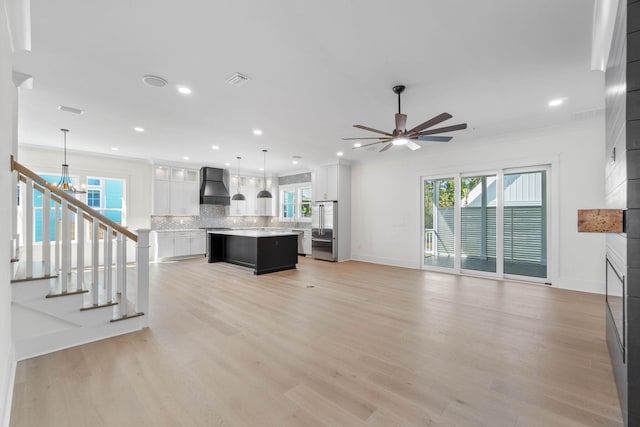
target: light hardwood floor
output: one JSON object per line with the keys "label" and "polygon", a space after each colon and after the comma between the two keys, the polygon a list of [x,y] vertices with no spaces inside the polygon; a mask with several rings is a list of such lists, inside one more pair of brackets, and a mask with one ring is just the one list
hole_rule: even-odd
{"label": "light hardwood floor", "polygon": [[255,277],[247,269],[223,263],[208,264],[202,259],[151,265],[151,304],[150,329],[27,360],[18,363],[11,426],[518,426],[622,426],[622,422],[605,341],[604,297],[534,285],[487,280],[355,262],[337,264],[301,258],[298,269]]}

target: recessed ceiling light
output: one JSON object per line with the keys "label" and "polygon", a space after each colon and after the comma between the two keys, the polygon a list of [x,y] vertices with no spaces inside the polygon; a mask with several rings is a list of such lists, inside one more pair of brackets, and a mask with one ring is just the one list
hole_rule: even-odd
{"label": "recessed ceiling light", "polygon": [[262,135],[263,133],[261,129],[254,129],[253,132],[254,135]]}
{"label": "recessed ceiling light", "polygon": [[184,156],[183,158],[184,160],[188,160],[191,158],[188,156]]}
{"label": "recessed ceiling light", "polygon": [[342,156],[345,154],[341,151],[340,151],[335,154],[338,156]]}
{"label": "recessed ceiling light", "polygon": [[213,145],[212,148],[214,150],[219,150],[220,148],[219,146],[215,145]]}
{"label": "recessed ceiling light", "polygon": [[133,127],[134,131],[141,133],[145,131],[145,129],[141,127],[134,127],[134,129]]}
{"label": "recessed ceiling light", "polygon": [[559,106],[563,104],[566,98],[560,98],[552,100],[547,104],[551,107],[554,107]]}
{"label": "recessed ceiling light", "polygon": [[118,147],[112,147],[111,150],[116,151],[120,150],[119,149]]}
{"label": "recessed ceiling light", "polygon": [[223,164],[228,167],[229,166],[231,166],[231,163],[227,162],[228,163]]}
{"label": "recessed ceiling light", "polygon": [[186,95],[188,95],[192,93],[192,90],[189,88],[185,86],[177,86],[177,89],[179,93]]}
{"label": "recessed ceiling light", "polygon": [[297,160],[293,160],[292,163],[292,164],[297,165],[298,163],[298,161]]}
{"label": "recessed ceiling light", "polygon": [[362,144],[360,143],[354,143],[353,146],[354,148],[358,148],[362,146]]}
{"label": "recessed ceiling light", "polygon": [[264,169],[265,168],[261,167],[260,166],[259,171],[264,171]]}
{"label": "recessed ceiling light", "polygon": [[164,87],[169,83],[163,78],[158,76],[150,75],[146,75],[142,77],[142,81],[146,84],[153,87]]}

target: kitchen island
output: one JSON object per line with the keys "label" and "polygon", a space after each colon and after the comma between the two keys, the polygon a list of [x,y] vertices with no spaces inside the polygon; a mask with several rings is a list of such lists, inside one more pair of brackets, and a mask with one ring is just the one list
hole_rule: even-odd
{"label": "kitchen island", "polygon": [[226,262],[243,266],[253,268],[256,275],[296,268],[297,260],[297,245],[298,233],[279,231],[249,230],[209,230],[207,234],[207,251],[209,263],[220,262]]}

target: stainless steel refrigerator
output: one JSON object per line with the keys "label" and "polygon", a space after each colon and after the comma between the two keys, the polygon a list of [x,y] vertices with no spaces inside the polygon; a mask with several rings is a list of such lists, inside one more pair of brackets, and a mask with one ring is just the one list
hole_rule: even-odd
{"label": "stainless steel refrigerator", "polygon": [[314,204],[312,210],[312,257],[318,259],[333,261],[337,261],[338,237],[338,229],[337,225],[338,217],[337,211],[338,207],[338,201],[323,201]]}

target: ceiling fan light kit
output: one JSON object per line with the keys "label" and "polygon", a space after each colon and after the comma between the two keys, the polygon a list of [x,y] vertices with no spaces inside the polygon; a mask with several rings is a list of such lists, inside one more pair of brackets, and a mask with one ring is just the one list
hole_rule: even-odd
{"label": "ceiling fan light kit", "polygon": [[398,146],[405,145],[410,149],[414,151],[422,147],[414,141],[447,142],[453,138],[449,136],[430,136],[436,134],[466,129],[467,125],[466,123],[434,129],[428,129],[453,117],[448,113],[443,113],[430,119],[407,131],[406,129],[407,115],[401,113],[401,95],[406,88],[403,84],[392,87],[393,92],[398,95],[398,113],[395,114],[395,127],[392,133],[361,125],[354,125],[354,127],[379,134],[384,136],[365,138],[341,138],[344,140],[356,140],[373,139],[377,141],[366,144],[358,144],[354,145],[353,149],[363,148],[382,143],[386,143],[379,152],[384,152],[394,145]]}

